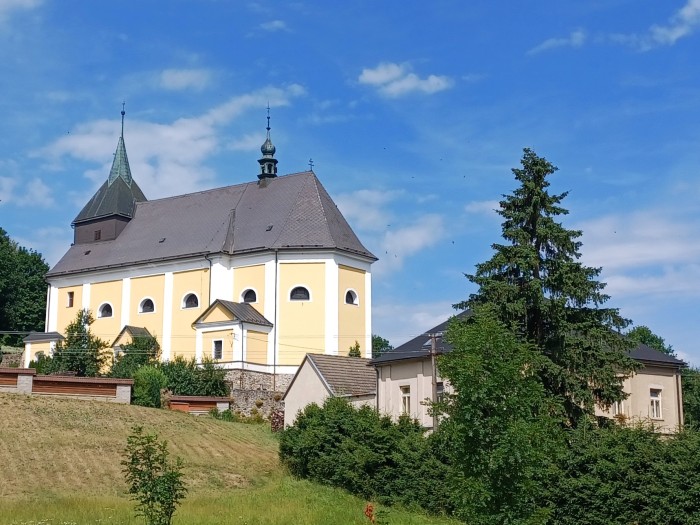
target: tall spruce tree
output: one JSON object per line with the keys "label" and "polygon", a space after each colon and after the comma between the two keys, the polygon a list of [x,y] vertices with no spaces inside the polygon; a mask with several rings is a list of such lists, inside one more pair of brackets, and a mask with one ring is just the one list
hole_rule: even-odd
{"label": "tall spruce tree", "polygon": [[495,252],[491,259],[476,266],[476,273],[466,277],[479,286],[478,292],[456,307],[461,308],[489,304],[494,306],[500,320],[515,331],[522,340],[532,343],[548,360],[548,365],[541,368],[542,381],[549,394],[562,399],[570,424],[575,424],[583,414],[593,414],[595,405],[609,406],[612,402],[624,399],[621,376],[632,372],[636,365],[628,356],[629,343],[619,332],[630,323],[619,315],[618,309],[601,306],[610,298],[603,291],[606,285],[598,280],[601,269],[586,266],[579,262],[582,231],[565,229],[556,218],[569,213],[560,203],[569,194],[550,195],[548,177],[557,171],[556,167],[530,149],[524,149],[520,169],[511,170],[520,185],[511,195],[504,195],[498,213],[503,217],[502,232],[505,243],[491,245]]}

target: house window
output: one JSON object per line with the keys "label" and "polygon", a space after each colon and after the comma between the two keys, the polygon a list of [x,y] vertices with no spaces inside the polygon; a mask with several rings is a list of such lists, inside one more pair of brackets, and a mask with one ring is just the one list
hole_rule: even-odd
{"label": "house window", "polygon": [[290,293],[290,301],[306,301],[310,300],[310,295],[308,289],[301,286],[299,286],[292,289]]}
{"label": "house window", "polygon": [[183,301],[183,308],[187,309],[188,308],[195,308],[199,307],[199,301],[197,296],[193,293],[188,293],[185,297]]}
{"label": "house window", "polygon": [[444,399],[444,383],[442,382],[437,382],[436,387],[437,398],[436,401],[441,403]]}
{"label": "house window", "polygon": [[357,305],[359,304],[358,297],[357,293],[353,290],[349,290],[346,292],[345,299],[345,303],[348,304],[353,305]]}
{"label": "house window", "polygon": [[155,309],[153,301],[149,298],[147,298],[141,301],[139,308],[139,313],[153,313]]}
{"label": "house window", "polygon": [[113,316],[113,312],[112,307],[109,303],[104,303],[99,307],[98,312],[98,318],[109,318]]}
{"label": "house window", "polygon": [[214,340],[213,343],[213,359],[217,359],[218,360],[222,359],[223,353],[223,341],[221,340]]}
{"label": "house window", "polygon": [[243,302],[248,303],[253,303],[257,302],[257,296],[255,291],[251,289],[247,289],[243,294]]}
{"label": "house window", "polygon": [[400,386],[401,394],[401,415],[411,415],[410,390],[410,386]]}
{"label": "house window", "polygon": [[73,291],[69,291],[68,293],[67,291],[67,305],[65,305],[69,308],[72,308],[74,305],[74,293]]}
{"label": "house window", "polygon": [[620,416],[624,415],[624,403],[621,401],[617,402],[614,402],[611,407],[611,412],[612,416]]}
{"label": "house window", "polygon": [[649,414],[651,419],[662,419],[662,412],[661,393],[661,389],[650,389],[650,410]]}
{"label": "house window", "polygon": [[94,233],[94,241],[98,241],[101,240],[101,230],[95,230]]}

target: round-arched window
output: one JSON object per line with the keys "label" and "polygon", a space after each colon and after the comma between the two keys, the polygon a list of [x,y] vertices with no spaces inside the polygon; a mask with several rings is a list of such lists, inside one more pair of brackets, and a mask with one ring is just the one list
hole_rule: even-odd
{"label": "round-arched window", "polygon": [[98,318],[108,318],[113,316],[113,312],[112,307],[109,303],[104,303],[99,307],[98,312]]}
{"label": "round-arched window", "polygon": [[253,303],[257,302],[257,296],[255,291],[251,289],[249,289],[244,292],[242,296],[243,298],[243,302],[248,303]]}
{"label": "round-arched window", "polygon": [[139,307],[139,312],[142,313],[151,313],[155,311],[154,303],[153,302],[150,298],[145,298],[147,299],[142,300]]}
{"label": "round-arched window", "polygon": [[349,290],[346,292],[345,299],[345,303],[347,304],[354,305],[358,305],[359,303],[358,297],[357,293],[353,290]]}
{"label": "round-arched window", "polygon": [[183,301],[183,308],[197,308],[199,305],[199,301],[197,296],[193,293],[188,293],[185,297]]}
{"label": "round-arched window", "polygon": [[295,301],[306,301],[310,300],[310,295],[308,289],[302,286],[299,286],[292,289],[290,293],[290,300]]}

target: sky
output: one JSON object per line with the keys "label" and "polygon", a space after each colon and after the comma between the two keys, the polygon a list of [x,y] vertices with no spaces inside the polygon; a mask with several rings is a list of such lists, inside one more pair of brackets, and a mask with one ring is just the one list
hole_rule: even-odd
{"label": "sky", "polygon": [[523,148],[530,148],[560,168],[551,178],[551,192],[566,192],[564,227],[583,231],[582,262],[599,268],[612,305],[636,325],[648,325],[692,365],[700,366],[700,5],[700,0],[545,0],[538,2],[433,0],[255,2],[219,0],[194,0],[95,2],[84,0],[0,0],[0,225],[16,241],[41,253],[53,266],[72,242],[71,221],[108,175],[120,131],[122,102],[126,102],[125,141],[133,176],[149,199],[256,180],[268,102],[279,174],[307,171],[310,164],[363,243],[380,259],[373,266],[373,331],[398,346],[454,314],[452,306],[477,290],[464,276],[492,255],[491,245],[500,240],[499,200],[517,187],[510,168],[518,167]]}

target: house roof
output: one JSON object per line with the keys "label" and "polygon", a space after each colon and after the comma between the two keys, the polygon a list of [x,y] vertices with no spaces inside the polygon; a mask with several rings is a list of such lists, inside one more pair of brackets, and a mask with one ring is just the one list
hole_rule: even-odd
{"label": "house roof", "polygon": [[149,338],[153,335],[144,327],[138,327],[129,325],[125,325],[115,339],[117,341],[125,334],[129,334],[132,338],[145,337]]}
{"label": "house roof", "polygon": [[630,357],[638,361],[645,362],[652,364],[667,365],[677,366],[681,367],[687,365],[684,361],[659,351],[644,344],[641,344],[629,352]]}
{"label": "house roof", "polygon": [[431,347],[431,338],[427,335],[433,333],[438,334],[436,338],[436,348],[438,354],[449,352],[453,349],[450,344],[443,340],[442,334],[446,331],[451,320],[455,318],[464,318],[470,315],[470,311],[466,310],[452,317],[419,335],[407,342],[397,347],[387,351],[377,358],[372,360],[372,364],[379,365],[395,361],[430,357]]}
{"label": "house roof", "polygon": [[240,321],[253,324],[272,327],[274,325],[257,311],[253,306],[248,303],[239,303],[225,300],[217,299],[196,319],[193,325],[203,322],[212,310],[220,306],[232,314],[234,318]]}
{"label": "house roof", "polygon": [[[48,277],[128,265],[220,253],[233,255],[270,250],[308,249],[335,249],[372,260],[377,260],[361,243],[313,172],[304,172],[284,176],[156,200],[136,202],[133,217],[116,239],[112,240],[72,246],[63,257],[48,273]],[[119,176],[114,184],[124,180]]]}
{"label": "house roof", "polygon": [[88,202],[73,221],[73,225],[99,218],[116,215],[129,218],[133,216],[136,203],[147,200],[141,189],[133,179],[131,173],[126,152],[123,136],[120,136],[109,177]]}
{"label": "house roof", "polygon": [[370,359],[333,355],[307,354],[305,358],[318,374],[332,395],[339,396],[354,396],[376,394],[376,373],[373,367],[367,365],[371,363]]}
{"label": "house roof", "polygon": [[64,336],[57,332],[30,332],[23,340],[24,343],[31,342],[56,341],[65,340]]}

